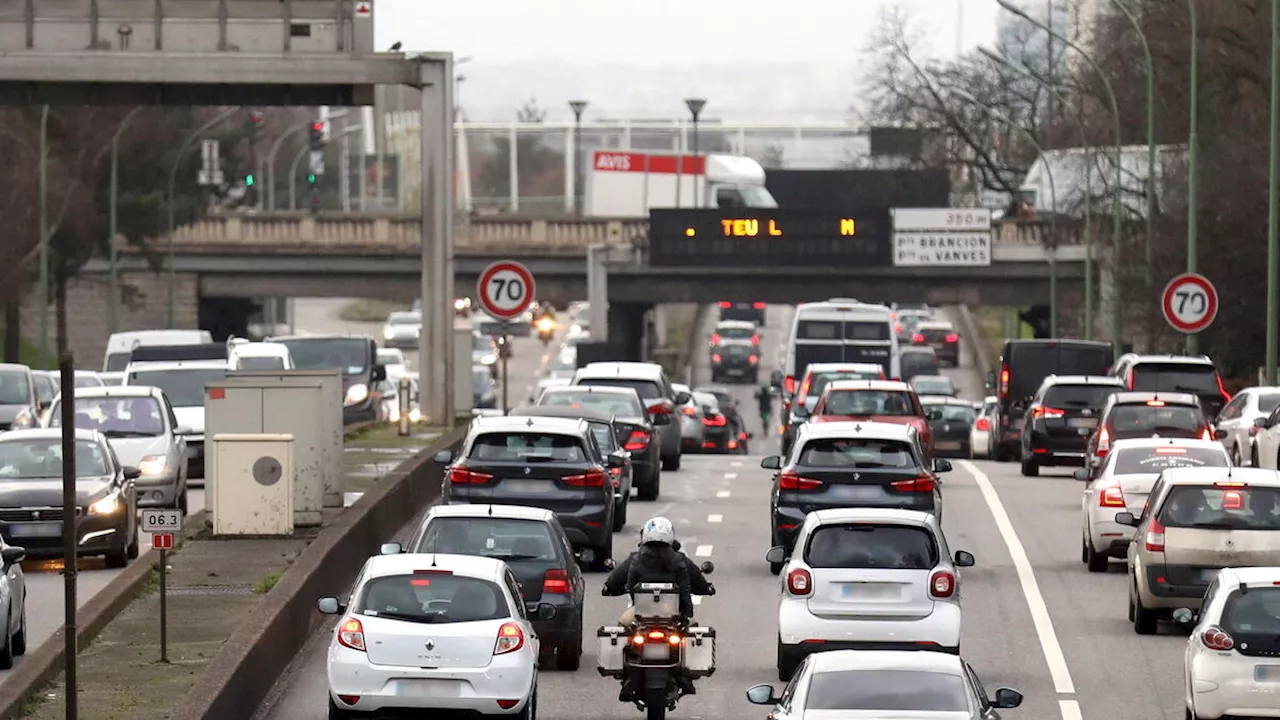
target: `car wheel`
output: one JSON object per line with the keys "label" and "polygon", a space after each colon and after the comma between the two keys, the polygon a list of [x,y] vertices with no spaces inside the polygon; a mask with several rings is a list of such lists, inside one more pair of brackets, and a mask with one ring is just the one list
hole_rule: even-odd
{"label": "car wheel", "polygon": [[571,672],[579,670],[582,653],[582,631],[580,626],[571,642],[563,645],[557,646],[555,654],[555,665],[557,670]]}
{"label": "car wheel", "polygon": [[537,696],[536,685],[537,681],[535,677],[535,689],[524,709],[519,717],[522,720],[536,720],[537,712]]}
{"label": "car wheel", "polygon": [[799,661],[792,655],[786,652],[780,638],[777,640],[777,660],[776,662],[779,681],[789,682],[799,665]]}
{"label": "car wheel", "polygon": [[13,635],[13,655],[18,656],[25,655],[27,650],[27,616],[25,610],[26,599],[24,594],[22,615],[21,617],[19,630]]}
{"label": "car wheel", "polygon": [[612,528],[612,532],[618,532],[622,530],[625,525],[626,519],[626,500],[621,503],[615,504]]}
{"label": "car wheel", "polygon": [[1109,558],[1107,555],[1098,553],[1093,547],[1091,542],[1087,537],[1084,541],[1085,549],[1085,560],[1089,572],[1098,573],[1103,573],[1108,570],[1109,562]]}
{"label": "car wheel", "polygon": [[1256,446],[1251,448],[1250,455],[1250,463],[1252,467],[1259,467],[1260,465],[1258,458],[1257,450]]}
{"label": "car wheel", "polygon": [[1039,467],[1034,458],[1024,456],[1021,460],[1021,475],[1028,477],[1037,477],[1039,473]]}
{"label": "car wheel", "polygon": [[131,560],[136,559],[139,555],[140,548],[139,545],[139,530],[136,524],[132,537],[126,551],[127,558]]}
{"label": "car wheel", "polygon": [[125,568],[129,563],[130,558],[129,549],[129,544],[123,544],[118,548],[110,551],[104,554],[105,563],[107,567],[115,569]]}
{"label": "car wheel", "polygon": [[338,707],[331,697],[327,703],[329,704],[328,720],[353,720],[357,716],[354,712]]}
{"label": "car wheel", "polygon": [[661,469],[665,471],[679,471],[681,464],[681,455],[678,453],[673,456],[663,457],[661,461]]}
{"label": "car wheel", "polygon": [[609,568],[606,562],[612,559],[613,549],[613,536],[610,532],[604,544],[595,548],[596,557],[591,564],[593,569],[598,572],[609,572]]}
{"label": "car wheel", "polygon": [[661,468],[655,466],[652,472],[648,483],[638,488],[638,496],[640,500],[651,501],[658,499],[660,492],[660,478]]}
{"label": "car wheel", "polygon": [[0,647],[0,669],[12,669],[14,662],[14,655],[12,637],[8,631],[11,618],[7,614],[6,618],[3,647]]}
{"label": "car wheel", "polygon": [[185,517],[189,512],[189,500],[184,487],[179,493],[177,504],[177,508]]}
{"label": "car wheel", "polygon": [[1132,613],[1131,614],[1135,633],[1142,635],[1148,635],[1155,634],[1157,630],[1157,617],[1155,612],[1146,608],[1143,606],[1135,588],[1131,602]]}

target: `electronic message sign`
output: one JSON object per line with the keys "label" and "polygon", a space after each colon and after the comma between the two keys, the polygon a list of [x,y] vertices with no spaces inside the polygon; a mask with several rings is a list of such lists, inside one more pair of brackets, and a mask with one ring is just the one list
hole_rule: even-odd
{"label": "electronic message sign", "polygon": [[892,264],[892,243],[888,208],[869,211],[850,212],[792,209],[723,209],[651,210],[649,235],[650,263],[657,266],[719,265],[744,267],[799,266],[825,266],[835,263],[869,266],[888,266]]}

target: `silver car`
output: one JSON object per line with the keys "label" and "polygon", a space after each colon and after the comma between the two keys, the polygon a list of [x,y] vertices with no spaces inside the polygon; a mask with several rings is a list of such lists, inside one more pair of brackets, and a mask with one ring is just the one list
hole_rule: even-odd
{"label": "silver car", "polygon": [[390,314],[384,324],[382,333],[383,347],[390,348],[415,349],[419,348],[419,338],[422,326],[421,312],[409,311],[398,311]]}
{"label": "silver car", "polygon": [[[158,388],[146,386],[106,386],[78,389],[75,401],[76,428],[101,432],[107,439],[122,465],[138,468],[140,475],[135,482],[139,506],[176,508],[187,513],[187,481],[186,442],[183,436],[189,429],[179,427],[172,408],[163,392]],[[61,427],[61,396],[51,404],[48,420],[49,427]]]}
{"label": "silver car", "polygon": [[693,400],[691,388],[687,385],[677,383],[673,383],[672,388],[678,393],[685,393],[689,395],[688,402],[677,406],[676,410],[680,426],[682,448],[690,450],[696,450],[702,448],[705,432],[704,417],[700,405]]}

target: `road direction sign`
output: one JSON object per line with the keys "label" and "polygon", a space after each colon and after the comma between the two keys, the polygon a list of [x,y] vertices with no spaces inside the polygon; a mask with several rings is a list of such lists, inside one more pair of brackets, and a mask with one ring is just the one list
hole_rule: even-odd
{"label": "road direction sign", "polygon": [[935,266],[950,267],[991,265],[992,211],[988,208],[896,208],[891,210],[893,229],[893,254],[895,266]]}
{"label": "road direction sign", "polygon": [[171,533],[156,533],[152,535],[152,545],[153,549],[162,550],[172,550],[174,546],[174,535]]}
{"label": "road direction sign", "polygon": [[182,511],[175,509],[142,509],[140,531],[148,533],[172,533],[180,530],[182,526]]}
{"label": "road direction sign", "polygon": [[531,272],[522,264],[512,261],[499,261],[491,265],[481,273],[477,288],[477,293],[482,309],[497,320],[514,320],[527,310],[535,296],[535,281]]}
{"label": "road direction sign", "polygon": [[1201,274],[1186,273],[1175,277],[1167,284],[1162,297],[1162,308],[1165,319],[1174,329],[1187,334],[1199,333],[1210,326],[1217,314],[1219,305],[1219,297],[1213,284]]}

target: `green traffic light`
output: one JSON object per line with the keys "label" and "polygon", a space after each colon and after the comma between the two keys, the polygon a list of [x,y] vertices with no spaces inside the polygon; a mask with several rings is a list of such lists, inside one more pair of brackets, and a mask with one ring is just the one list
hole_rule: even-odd
{"label": "green traffic light", "polygon": [[254,175],[250,174],[245,177],[245,183],[246,187],[252,187],[255,183]]}
{"label": "green traffic light", "polygon": [[317,176],[313,173],[312,173],[307,176],[308,183],[314,184],[317,180]]}

